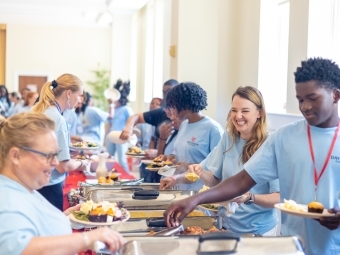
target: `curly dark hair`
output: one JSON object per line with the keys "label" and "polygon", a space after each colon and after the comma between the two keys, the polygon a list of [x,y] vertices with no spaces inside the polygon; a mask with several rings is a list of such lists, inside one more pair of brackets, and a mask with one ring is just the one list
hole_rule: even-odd
{"label": "curly dark hair", "polygon": [[130,91],[130,81],[124,82],[120,79],[118,79],[116,83],[113,87],[119,91],[121,95],[120,99],[118,101],[120,102],[121,106],[125,106],[129,101],[128,98]]}
{"label": "curly dark hair", "polygon": [[207,105],[207,95],[205,91],[198,85],[192,82],[185,82],[178,85],[169,90],[166,97],[166,108],[175,108],[179,113],[183,110],[190,110],[193,112],[198,112],[204,109],[206,109]]}
{"label": "curly dark hair", "polygon": [[307,60],[301,62],[301,67],[298,67],[295,73],[294,72],[295,78],[295,83],[305,82],[312,81],[312,80],[317,81],[317,85],[325,88],[330,90],[336,88],[340,89],[340,69],[336,63],[328,59],[319,58],[319,57],[317,58],[310,58]]}

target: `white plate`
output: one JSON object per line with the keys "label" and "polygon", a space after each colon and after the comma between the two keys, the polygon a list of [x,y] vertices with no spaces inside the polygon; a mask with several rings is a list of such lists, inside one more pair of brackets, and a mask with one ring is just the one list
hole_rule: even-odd
{"label": "white plate", "polygon": [[[218,211],[218,209],[214,210],[216,209],[212,209],[202,206],[204,205],[198,205],[198,207],[204,210],[208,210],[208,211],[217,213]],[[219,206],[219,204],[213,204],[211,205]]]}
{"label": "white plate", "polygon": [[151,168],[147,167],[144,169],[146,169],[150,171],[157,171],[158,173],[158,169],[159,170],[163,167]]}
{"label": "white plate", "polygon": [[302,205],[300,204],[306,211],[302,212],[301,211],[297,211],[285,208],[284,205],[284,203],[277,203],[279,204],[275,204],[274,207],[280,210],[285,213],[297,216],[308,218],[318,219],[322,217],[334,217],[335,215],[328,212],[327,209],[324,209],[323,213],[312,213],[307,211],[307,207],[307,205]]}
{"label": "white plate", "polygon": [[121,223],[127,221],[130,217],[130,212],[125,209],[121,209],[124,210],[125,210],[126,217],[125,219],[111,222],[100,222],[102,223],[95,222],[91,222],[79,220],[76,218],[75,217],[72,213],[69,215],[69,219],[74,222],[79,223],[85,226],[108,226]]}
{"label": "white plate", "polygon": [[140,154],[130,153],[126,153],[127,156],[137,158],[143,158],[147,155],[145,154]]}
{"label": "white plate", "polygon": [[95,147],[75,147],[71,146],[68,148],[75,150],[95,150],[99,149],[99,146]]}
{"label": "white plate", "polygon": [[142,158],[141,163],[148,164],[146,165],[150,164],[155,163],[153,160],[149,159],[143,159]]}
{"label": "white plate", "polygon": [[161,168],[160,168],[158,172],[158,174],[162,175],[163,176],[173,176],[176,170],[176,166],[165,166]]}

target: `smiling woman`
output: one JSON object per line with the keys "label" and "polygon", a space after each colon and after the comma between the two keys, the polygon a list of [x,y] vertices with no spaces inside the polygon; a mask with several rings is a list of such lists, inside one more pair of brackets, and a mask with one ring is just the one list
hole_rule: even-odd
{"label": "smiling woman", "polygon": [[[57,157],[60,152],[55,133],[55,122],[43,114],[33,113],[20,113],[8,119],[0,118],[0,220],[1,224],[0,233],[0,240],[1,254],[41,254],[43,250],[53,254],[75,254],[81,251],[93,248],[94,242],[99,241],[105,242],[113,253],[121,247],[124,241],[120,234],[108,228],[101,228],[84,234],[78,233],[72,234],[70,223],[66,215],[53,206],[36,190],[41,188],[49,182],[51,172],[59,163]],[[77,210],[80,206],[75,206],[70,210]]]}

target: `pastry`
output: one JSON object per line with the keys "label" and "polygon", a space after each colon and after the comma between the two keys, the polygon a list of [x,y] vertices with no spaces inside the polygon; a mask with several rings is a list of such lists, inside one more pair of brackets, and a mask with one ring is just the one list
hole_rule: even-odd
{"label": "pastry", "polygon": [[91,211],[89,215],[89,221],[94,222],[106,222],[107,220],[107,214],[101,206],[100,206],[96,208]]}
{"label": "pastry", "polygon": [[163,162],[164,165],[168,165],[169,166],[173,164],[173,162],[168,160],[164,161]]}
{"label": "pastry", "polygon": [[323,213],[324,207],[321,203],[314,201],[308,204],[308,212],[315,213]]}
{"label": "pastry", "polygon": [[106,183],[106,177],[99,177],[98,179],[98,183]]}
{"label": "pastry", "polygon": [[189,174],[188,172],[185,176],[186,179],[192,182],[195,182],[199,179],[201,178],[196,174],[191,172]]}

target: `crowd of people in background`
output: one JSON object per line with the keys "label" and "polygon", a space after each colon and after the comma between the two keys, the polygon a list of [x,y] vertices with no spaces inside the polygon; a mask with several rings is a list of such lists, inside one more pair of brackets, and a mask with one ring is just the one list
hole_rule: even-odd
{"label": "crowd of people in background", "polygon": [[[287,125],[270,135],[264,100],[260,91],[252,86],[240,87],[234,92],[230,111],[223,112],[227,117],[227,124],[225,129],[218,123],[201,112],[208,107],[207,93],[201,86],[193,82],[179,82],[173,79],[166,81],[163,85],[163,98],[153,98],[148,112],[133,114],[128,98],[130,91],[130,83],[119,80],[113,87],[120,96],[115,99],[109,99],[109,109],[98,109],[89,92],[85,92],[82,80],[71,74],[63,74],[55,80],[45,83],[39,94],[26,88],[19,93],[9,93],[4,85],[0,86],[0,148],[0,191],[12,190],[11,196],[5,196],[0,192],[4,201],[16,201],[19,196],[26,198],[25,206],[31,210],[29,214],[23,211],[21,202],[0,204],[0,222],[7,222],[6,231],[0,228],[0,246],[9,252],[15,251],[33,253],[39,251],[41,243],[55,251],[61,248],[40,236],[53,236],[51,240],[66,247],[70,254],[86,248],[79,234],[72,234],[63,213],[63,199],[62,184],[68,171],[85,170],[88,161],[71,158],[69,148],[72,140],[94,142],[105,147],[111,156],[117,155],[117,160],[126,172],[131,173],[125,154],[130,143],[116,144],[105,138],[110,131],[121,131],[120,139],[128,141],[135,129],[139,137],[137,145],[143,149],[149,159],[159,156],[162,160],[171,161],[176,167],[174,175],[163,178],[155,171],[148,171],[141,164],[140,173],[146,182],[159,182],[161,190],[172,189],[202,191],[203,184],[209,189],[170,205],[164,214],[167,226],[177,226],[187,214],[200,204],[230,201],[239,205],[232,217],[221,204],[217,212],[223,219],[223,228],[238,233],[250,233],[271,236],[277,235],[278,217],[273,207],[285,198],[306,204],[317,198],[335,217],[323,218],[317,221],[283,214],[281,232],[285,235],[298,235],[304,239],[307,254],[340,254],[340,212],[337,195],[340,190],[339,160],[340,144],[338,133],[340,129],[338,107],[340,96],[340,68],[329,59],[312,58],[302,62],[295,72],[296,96],[304,119]],[[124,241],[119,233],[101,227],[85,237],[87,245],[95,240],[103,240],[113,252],[123,245]],[[14,234],[14,219],[10,214],[16,215],[15,221],[20,222],[19,231],[24,241],[15,248],[8,240]],[[39,205],[42,201],[44,207],[41,211],[54,216],[46,221],[53,225],[62,224],[52,232],[41,224]],[[191,172],[198,176],[198,181],[186,178]],[[70,249],[66,244],[72,240],[76,245]],[[23,139],[11,139],[16,133],[21,135]]]}

